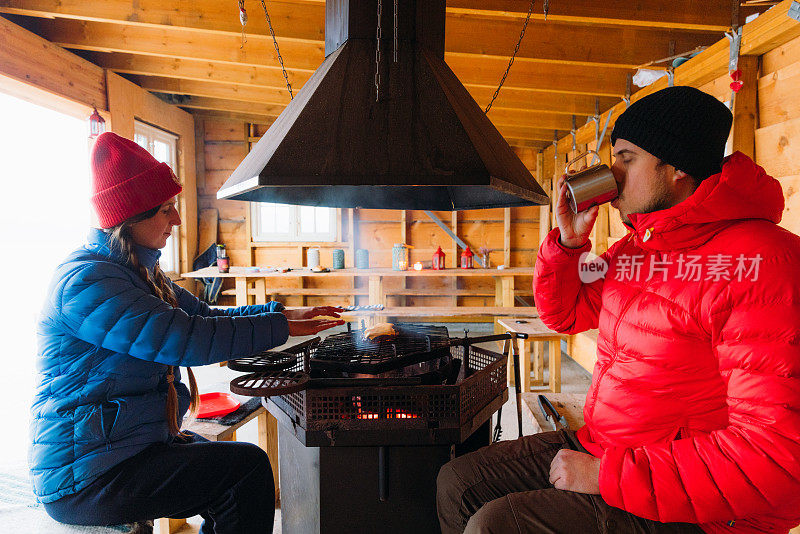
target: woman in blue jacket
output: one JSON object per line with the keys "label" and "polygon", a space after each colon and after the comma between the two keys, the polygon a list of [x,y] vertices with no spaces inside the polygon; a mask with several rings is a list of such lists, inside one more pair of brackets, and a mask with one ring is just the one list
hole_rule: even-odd
{"label": "woman in blue jacket", "polygon": [[38,326],[38,382],[32,408],[30,464],[36,494],[52,518],[70,524],[111,525],[164,517],[204,516],[203,533],[271,533],[274,513],[274,485],[268,457],[257,445],[234,442],[210,442],[178,430],[186,412],[197,407],[196,383],[188,369],[189,388],[182,382],[178,367],[210,364],[256,353],[285,343],[289,335],[309,335],[342,323],[338,320],[314,320],[314,315],[337,315],[338,307],[286,311],[279,302],[215,311],[169,280],[158,267],[158,259],[172,228],[182,222],[175,208],[175,197],[182,189],[170,169],[136,144],[109,132],[97,138],[92,154],[93,204],[103,229],[91,229],[87,245],[73,252],[57,269]]}

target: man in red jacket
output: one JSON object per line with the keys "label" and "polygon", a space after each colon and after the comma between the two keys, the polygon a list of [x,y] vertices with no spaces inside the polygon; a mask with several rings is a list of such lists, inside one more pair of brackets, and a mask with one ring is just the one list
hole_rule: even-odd
{"label": "man in red jacket", "polygon": [[495,444],[446,464],[439,475],[437,501],[442,532],[632,532],[785,533],[800,522],[800,288],[795,280],[800,272],[800,238],[778,226],[785,205],[780,184],[741,152],[722,158],[732,119],[729,109],[712,97],[688,86],[660,90],[632,104],[617,120],[611,137],[620,197],[612,203],[630,232],[595,261],[607,267],[605,276],[591,280],[580,274],[598,207],[573,215],[566,201],[564,179],[559,180],[558,225],[540,245],[534,276],[535,299],[542,321],[556,331],[572,334],[598,328],[597,359],[584,411],[586,425],[576,432],[551,432]]}

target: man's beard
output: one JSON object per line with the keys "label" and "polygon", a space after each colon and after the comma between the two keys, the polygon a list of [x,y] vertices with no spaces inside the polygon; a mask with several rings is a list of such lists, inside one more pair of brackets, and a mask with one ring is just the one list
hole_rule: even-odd
{"label": "man's beard", "polygon": [[[643,214],[650,213],[670,208],[675,204],[671,195],[666,186],[666,169],[660,168],[658,171],[658,178],[655,183],[657,184],[652,196],[646,204],[641,208],[633,210],[630,213],[639,213]],[[623,222],[630,226],[632,226],[628,215],[622,215]]]}

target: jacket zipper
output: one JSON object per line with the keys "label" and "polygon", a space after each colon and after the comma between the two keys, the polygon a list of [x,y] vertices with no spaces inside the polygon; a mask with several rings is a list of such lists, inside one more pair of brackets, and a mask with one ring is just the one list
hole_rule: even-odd
{"label": "jacket zipper", "polygon": [[[636,297],[634,296],[628,301],[617,319],[613,332],[613,336],[614,350],[612,356],[608,362],[601,368],[595,385],[598,386],[604,375],[616,359],[618,347],[617,340],[617,332],[622,319],[626,311],[632,304]],[[595,386],[592,396],[592,401],[590,417],[592,417],[596,408],[596,400],[598,393],[598,388]]]}

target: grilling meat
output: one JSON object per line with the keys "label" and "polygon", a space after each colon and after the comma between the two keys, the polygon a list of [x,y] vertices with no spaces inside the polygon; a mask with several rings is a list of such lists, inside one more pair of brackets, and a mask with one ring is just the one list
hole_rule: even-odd
{"label": "grilling meat", "polygon": [[397,331],[392,323],[379,323],[375,325],[365,329],[363,335],[364,340],[379,341],[389,340],[397,336]]}

